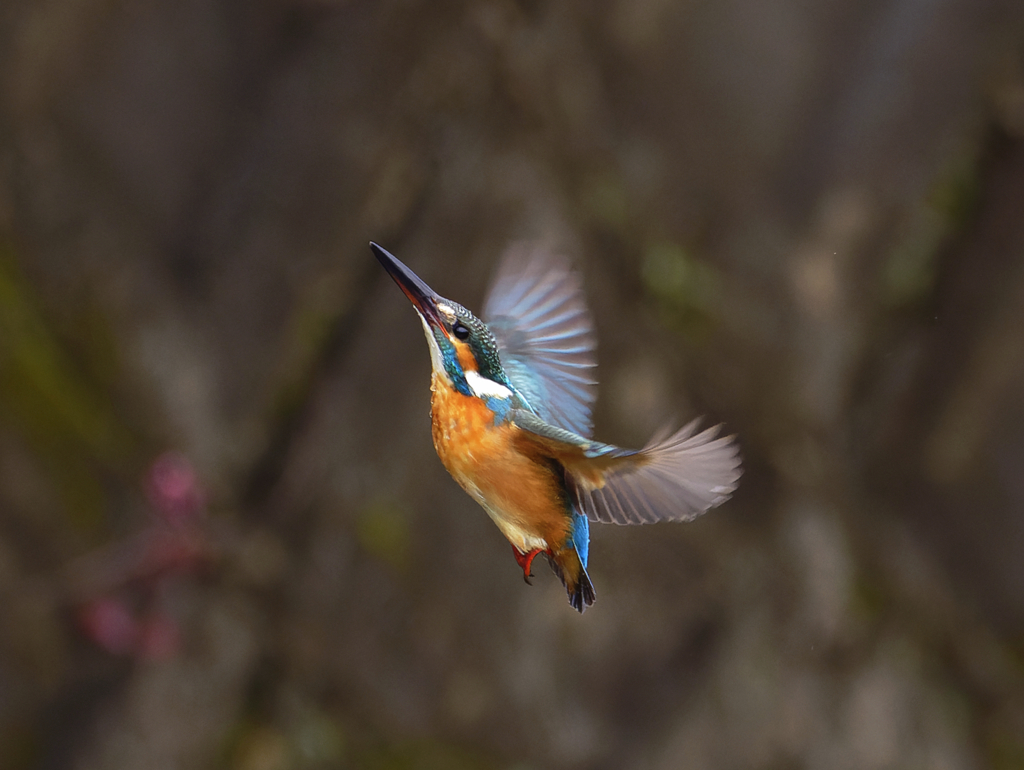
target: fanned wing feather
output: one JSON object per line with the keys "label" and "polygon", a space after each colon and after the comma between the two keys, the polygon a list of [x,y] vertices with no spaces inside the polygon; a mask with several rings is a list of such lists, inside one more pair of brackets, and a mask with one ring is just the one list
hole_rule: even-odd
{"label": "fanned wing feather", "polygon": [[591,410],[596,397],[596,341],[578,275],[571,269],[566,259],[536,244],[514,244],[506,253],[484,306],[483,317],[497,340],[502,367],[509,378],[535,411],[547,422],[585,436],[592,433]]}
{"label": "fanned wing feather", "polygon": [[652,443],[634,455],[618,459],[609,465],[602,481],[586,475],[572,476],[573,486],[581,507],[593,521],[621,524],[641,524],[662,521],[688,521],[727,500],[736,487],[741,472],[738,448],[732,437],[718,438],[719,425],[697,433],[697,420],[662,441]]}
{"label": "fanned wing feather", "polygon": [[620,524],[641,524],[662,521],[688,521],[729,499],[741,474],[739,452],[733,437],[718,437],[718,425],[698,433],[696,420],[670,436],[653,439],[643,450],[628,450],[591,441],[545,424],[536,417],[516,410],[511,418],[523,430],[522,440],[536,451],[551,456],[564,465],[570,490],[583,512],[593,521]]}

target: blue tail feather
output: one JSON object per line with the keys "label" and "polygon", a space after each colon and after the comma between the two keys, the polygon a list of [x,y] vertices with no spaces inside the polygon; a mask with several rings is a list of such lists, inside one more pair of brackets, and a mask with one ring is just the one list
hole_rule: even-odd
{"label": "blue tail feather", "polygon": [[586,516],[573,511],[572,529],[570,535],[571,543],[556,555],[545,554],[553,570],[566,588],[570,603],[580,614],[595,601],[595,592],[587,570],[589,546],[589,523]]}
{"label": "blue tail feather", "polygon": [[587,516],[574,510],[571,538],[584,569],[588,566],[589,541],[589,522]]}

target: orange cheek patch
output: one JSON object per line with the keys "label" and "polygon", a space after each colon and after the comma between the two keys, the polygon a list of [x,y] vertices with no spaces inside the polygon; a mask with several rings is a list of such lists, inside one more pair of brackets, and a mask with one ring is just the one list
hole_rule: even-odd
{"label": "orange cheek patch", "polygon": [[464,372],[471,371],[478,371],[478,368],[475,357],[467,344],[456,340],[455,345],[458,360]]}

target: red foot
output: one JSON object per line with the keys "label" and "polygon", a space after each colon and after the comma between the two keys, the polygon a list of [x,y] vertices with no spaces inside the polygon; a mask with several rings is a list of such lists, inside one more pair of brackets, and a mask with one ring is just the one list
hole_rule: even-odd
{"label": "red foot", "polygon": [[542,549],[535,549],[525,554],[513,545],[512,548],[514,556],[517,562],[523,570],[524,575],[524,579],[527,584],[532,585],[530,578],[533,577],[532,572],[532,564],[535,557],[539,554],[543,552]]}

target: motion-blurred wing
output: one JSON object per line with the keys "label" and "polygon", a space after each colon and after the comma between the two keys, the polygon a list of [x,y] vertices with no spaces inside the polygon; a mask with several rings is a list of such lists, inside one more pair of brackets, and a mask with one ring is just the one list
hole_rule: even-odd
{"label": "motion-blurred wing", "polygon": [[596,397],[596,341],[578,275],[571,269],[566,259],[536,245],[519,243],[512,246],[506,253],[484,306],[483,318],[498,342],[500,359],[506,374],[536,412],[547,422],[585,436],[592,433],[591,409]]}
{"label": "motion-blurred wing", "polygon": [[589,441],[542,424],[538,419],[516,414],[512,418],[524,431],[526,443],[533,443],[536,451],[549,454],[563,464],[570,487],[584,513],[593,521],[620,524],[639,524],[663,521],[688,521],[727,500],[735,489],[741,473],[739,451],[733,436],[718,438],[719,425],[698,433],[696,420],[667,438],[655,438],[642,450],[634,451]]}
{"label": "motion-blurred wing", "polygon": [[696,434],[697,421],[693,421],[670,437],[654,440],[636,454],[611,460],[601,478],[594,474],[573,474],[573,484],[580,506],[591,520],[619,524],[641,524],[662,521],[688,521],[727,500],[736,487],[741,473],[738,447],[732,437],[717,438],[719,425]]}

